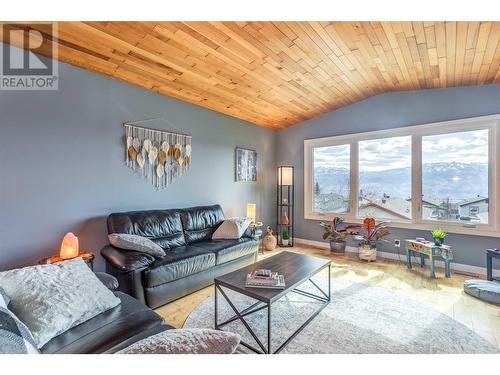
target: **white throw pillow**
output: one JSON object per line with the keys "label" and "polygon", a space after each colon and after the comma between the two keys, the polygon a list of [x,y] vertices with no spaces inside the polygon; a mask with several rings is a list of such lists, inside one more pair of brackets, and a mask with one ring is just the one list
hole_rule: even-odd
{"label": "white throw pillow", "polygon": [[241,339],[239,335],[230,332],[208,329],[171,329],[143,339],[116,353],[119,354],[230,354],[234,352],[239,344]]}
{"label": "white throw pillow", "polygon": [[95,275],[80,257],[53,264],[39,265],[0,272],[0,285],[11,298],[10,308],[29,329],[32,334],[38,348],[40,348],[53,338],[73,327],[86,321],[105,311],[118,305],[120,301]]}
{"label": "white throw pillow", "polygon": [[111,244],[114,246],[124,250],[131,250],[145,253],[156,257],[160,257],[165,256],[165,251],[158,245],[151,240],[147,238],[142,236],[123,233],[113,233],[108,235],[108,238]]}
{"label": "white throw pillow", "polygon": [[212,235],[212,239],[239,239],[244,233],[252,221],[250,218],[231,218],[225,220],[216,230]]}

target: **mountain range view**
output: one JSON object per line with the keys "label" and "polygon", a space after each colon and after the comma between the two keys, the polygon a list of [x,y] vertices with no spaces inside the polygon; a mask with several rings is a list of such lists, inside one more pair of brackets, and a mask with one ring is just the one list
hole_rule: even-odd
{"label": "mountain range view", "polygon": [[[476,163],[462,163],[452,162],[450,163],[435,163],[423,165],[423,192],[426,197],[437,198],[467,199],[479,195],[488,197],[488,164]],[[379,195],[386,194],[390,196],[411,197],[411,167],[372,172],[360,172],[359,186],[367,193]],[[339,193],[340,188],[344,194],[348,191],[349,170],[343,167],[314,167],[315,183],[319,184],[321,193]]]}

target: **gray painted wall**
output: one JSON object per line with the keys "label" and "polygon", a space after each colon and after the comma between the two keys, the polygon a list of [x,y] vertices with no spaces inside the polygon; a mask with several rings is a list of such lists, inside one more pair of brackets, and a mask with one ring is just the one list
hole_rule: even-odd
{"label": "gray painted wall", "polygon": [[[0,270],[33,263],[41,257],[57,253],[61,239],[66,232],[72,231],[80,238],[80,248],[96,252],[107,242],[105,219],[110,212],[132,210],[182,207],[220,203],[228,216],[245,214],[247,202],[256,202],[258,218],[266,223],[274,223],[275,186],[275,139],[276,133],[221,114],[173,99],[94,73],[60,63],[59,91],[27,92],[0,91],[0,213]],[[172,125],[171,130],[193,135],[192,169],[167,189],[156,191],[150,183],[134,174],[124,163],[123,122],[164,116]],[[258,150],[258,183],[234,183],[234,150],[237,145]],[[103,269],[103,260],[99,257],[96,263],[97,269]],[[153,123],[152,127],[166,126]]]}
{"label": "gray painted wall", "polygon": [[[303,219],[303,139],[385,129],[460,118],[500,113],[500,85],[429,90],[383,94],[332,112],[276,133],[221,114],[163,96],[110,78],[60,63],[59,90],[54,92],[16,92],[0,91],[0,243],[0,270],[33,263],[41,257],[57,253],[61,237],[70,230],[80,237],[81,248],[97,252],[107,242],[105,219],[110,212],[129,210],[164,208],[220,203],[228,216],[244,214],[246,202],[257,202],[258,217],[267,224],[275,225],[275,166],[284,164],[296,166],[296,237],[319,241],[321,233],[316,221]],[[146,181],[141,179],[123,164],[123,122],[153,117],[165,117],[173,126],[167,129],[193,135],[192,169],[173,185],[158,192]],[[456,262],[484,267],[484,248],[499,246],[499,239],[451,234],[447,241],[455,248]],[[234,183],[234,149],[237,145],[258,150],[258,183]],[[393,229],[393,238],[411,238],[428,234],[420,231]],[[98,256],[96,268],[103,269],[103,260]],[[393,246],[385,245],[380,250],[394,252]]]}
{"label": "gray painted wall", "polygon": [[[296,225],[296,237],[320,242],[322,231],[315,220],[305,220],[303,212],[303,157],[304,153],[303,140],[307,139],[387,129],[455,119],[500,113],[500,85],[487,85],[478,87],[465,87],[388,93],[375,96],[349,106],[339,109],[279,132],[276,145],[278,165],[294,165],[296,173],[296,205],[295,221]],[[454,247],[455,262],[477,266],[486,266],[484,249],[500,246],[500,239],[496,238],[450,234],[446,242]],[[412,230],[392,229],[392,238],[414,238],[418,236],[429,237],[428,232]],[[382,244],[380,250],[388,252],[396,252],[393,244]]]}

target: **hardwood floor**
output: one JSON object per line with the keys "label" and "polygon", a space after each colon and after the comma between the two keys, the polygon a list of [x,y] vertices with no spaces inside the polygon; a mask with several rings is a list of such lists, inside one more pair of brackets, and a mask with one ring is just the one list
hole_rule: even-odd
{"label": "hardwood floor", "polygon": [[[500,307],[483,302],[467,295],[463,291],[463,282],[472,276],[452,272],[452,278],[444,278],[444,270],[437,268],[435,280],[428,277],[429,269],[416,267],[411,271],[407,269],[405,265],[397,261],[379,259],[377,262],[367,263],[359,260],[352,255],[340,256],[332,256],[327,250],[306,246],[297,246],[288,250],[332,259],[332,278],[342,278],[357,282],[365,283],[389,289],[396,293],[409,297],[426,304],[451,317],[468,327],[495,345],[500,349]],[[157,309],[156,312],[163,316],[168,324],[180,328],[194,308],[213,293],[213,285],[204,289]],[[259,256],[259,259],[273,255],[282,250],[278,249]]]}

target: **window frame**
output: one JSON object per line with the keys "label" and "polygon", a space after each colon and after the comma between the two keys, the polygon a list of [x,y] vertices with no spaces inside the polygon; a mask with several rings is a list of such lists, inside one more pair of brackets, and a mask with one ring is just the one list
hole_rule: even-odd
{"label": "window frame", "polygon": [[[363,220],[358,217],[359,178],[358,167],[358,161],[359,141],[402,136],[411,136],[411,166],[412,176],[411,187],[412,205],[411,209],[412,215],[412,220],[391,220],[391,227],[413,229],[428,230],[439,227],[447,232],[496,237],[500,237],[499,226],[499,213],[498,199],[500,195],[497,169],[500,165],[500,153],[496,150],[500,144],[498,127],[500,126],[500,114],[476,117],[389,129],[304,140],[304,219],[315,220],[331,220],[335,216],[343,217],[347,222],[359,223]],[[458,223],[434,220],[422,220],[422,137],[426,136],[480,130],[487,129],[489,133],[488,144],[488,170],[489,174],[488,183],[488,197],[489,201],[488,224]],[[349,214],[320,213],[312,211],[312,185],[313,148],[332,146],[350,144],[350,195]]]}

